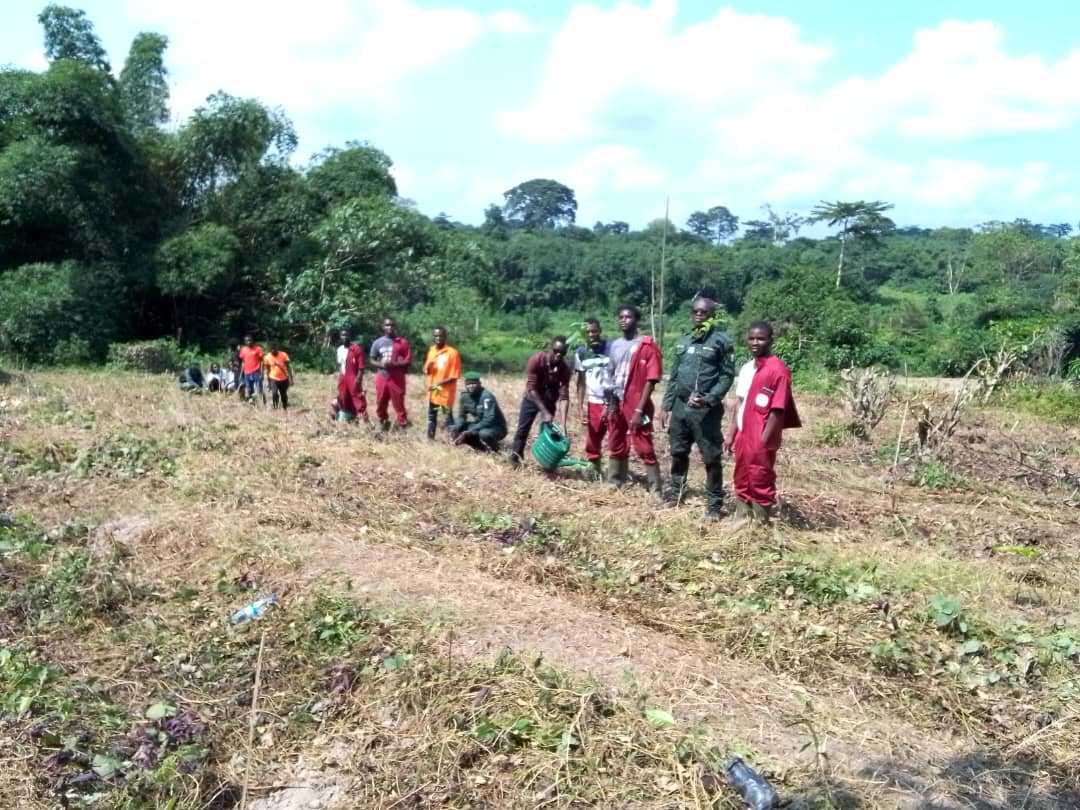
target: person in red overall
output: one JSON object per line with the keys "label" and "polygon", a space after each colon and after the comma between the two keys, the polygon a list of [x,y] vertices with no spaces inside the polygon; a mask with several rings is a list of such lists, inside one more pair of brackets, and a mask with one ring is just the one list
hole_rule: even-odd
{"label": "person in red overall", "polygon": [[791,372],[783,361],[771,353],[773,330],[769,322],[755,321],[747,328],[747,343],[752,359],[741,368],[736,386],[736,416],[725,439],[724,450],[735,455],[733,486],[736,497],[735,517],[731,528],[738,528],[752,521],[768,523],[776,500],[776,456],[781,444],[783,429],[802,427],[791,390]]}
{"label": "person in red overall", "polygon": [[622,337],[611,341],[608,351],[614,365],[613,380],[619,410],[609,422],[609,449],[613,466],[617,467],[617,480],[625,482],[628,476],[629,444],[644,464],[649,492],[658,497],[662,495],[662,481],[653,441],[653,427],[654,409],[652,395],[656,385],[662,377],[662,353],[652,337],[638,334],[640,312],[636,306],[626,305],[618,309],[617,316]]}
{"label": "person in red overall", "polygon": [[345,349],[343,361],[340,368],[336,399],[339,410],[352,414],[358,419],[368,422],[366,395],[363,386],[363,376],[365,368],[364,350],[360,345],[351,341],[351,333],[343,328],[340,334],[341,346]]}
{"label": "person in red overall", "polygon": [[405,400],[406,371],[412,361],[411,348],[407,340],[397,334],[395,319],[387,317],[383,319],[382,326],[383,335],[372,344],[370,355],[371,362],[378,370],[376,374],[376,416],[383,430],[390,429],[389,412],[389,404],[393,405],[396,417],[396,426],[403,429],[408,425]]}

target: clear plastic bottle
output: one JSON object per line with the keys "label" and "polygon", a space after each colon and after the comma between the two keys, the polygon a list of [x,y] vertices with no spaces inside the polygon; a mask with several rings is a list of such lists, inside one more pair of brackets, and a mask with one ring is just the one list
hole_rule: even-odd
{"label": "clear plastic bottle", "polygon": [[277,596],[274,594],[269,594],[261,597],[233,613],[230,617],[230,624],[235,625],[242,624],[259,617],[265,613],[269,607],[277,601]]}
{"label": "clear plastic bottle", "polygon": [[753,810],[771,810],[776,807],[779,801],[777,794],[765,779],[751,767],[744,762],[741,757],[731,757],[725,768],[728,780],[735,790]]}

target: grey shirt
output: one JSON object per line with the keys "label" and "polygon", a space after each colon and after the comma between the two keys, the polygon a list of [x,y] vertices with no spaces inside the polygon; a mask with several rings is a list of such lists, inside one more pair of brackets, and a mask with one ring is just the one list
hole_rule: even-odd
{"label": "grey shirt", "polygon": [[[375,340],[371,346],[370,355],[372,360],[390,361],[394,343],[393,339],[383,335]],[[389,371],[385,368],[379,368],[377,373],[384,377],[389,377]]]}

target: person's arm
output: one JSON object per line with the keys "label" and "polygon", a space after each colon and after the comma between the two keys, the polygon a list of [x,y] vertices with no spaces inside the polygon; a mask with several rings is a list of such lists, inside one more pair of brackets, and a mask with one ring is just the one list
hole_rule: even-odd
{"label": "person's arm", "polygon": [[392,365],[400,367],[407,367],[411,365],[412,359],[411,347],[407,340],[401,340],[405,348],[404,354],[396,361],[392,360]]}
{"label": "person's arm", "polygon": [[559,403],[562,407],[562,420],[560,424],[564,427],[567,426],[569,415],[569,385],[571,373],[569,365],[563,359],[559,373],[560,377],[559,381],[560,385],[559,390]]}
{"label": "person's arm", "polygon": [[447,377],[439,384],[447,384],[459,382],[461,375],[461,362],[460,353],[453,349],[450,353],[449,361],[446,369]]}
{"label": "person's arm", "polygon": [[644,413],[645,409],[650,402],[656,386],[662,376],[662,359],[658,347],[651,341],[642,343],[638,351],[647,351],[648,355],[645,360],[646,383],[637,402],[629,424],[630,431],[634,432],[643,425]]}
{"label": "person's arm", "polygon": [[[733,447],[735,438],[737,431],[737,418],[731,419],[727,430],[723,447],[723,451],[729,454],[733,454]],[[734,413],[738,413],[743,403],[743,397],[736,397],[735,408]]]}
{"label": "person's arm", "polygon": [[542,420],[550,423],[555,417],[548,409],[539,388],[539,366],[543,361],[542,355],[535,355],[528,360],[526,371],[526,396],[530,398],[537,407],[541,414]]}
{"label": "person's arm", "polygon": [[628,425],[630,433],[634,433],[643,426],[644,412],[645,407],[649,402],[658,380],[647,380],[643,388],[641,397],[639,399]]}
{"label": "person's arm", "polygon": [[707,406],[712,407],[722,403],[725,396],[730,389],[735,377],[732,347],[725,341],[721,341],[717,348],[723,352],[718,368],[719,374],[715,383],[704,396]]}
{"label": "person's arm", "polygon": [[294,377],[291,362],[292,361],[286,360],[286,372],[289,383],[291,386],[294,382]]}
{"label": "person's arm", "polygon": [[483,430],[494,428],[496,421],[496,406],[494,397],[489,394],[481,398],[479,405],[479,411],[476,421],[469,425],[466,432],[477,434]]}
{"label": "person's arm", "polygon": [[783,426],[784,416],[784,409],[772,408],[769,413],[762,434],[762,445],[767,448],[773,443],[774,437],[778,438]]}
{"label": "person's arm", "polygon": [[584,405],[586,388],[584,367],[579,356],[575,355],[575,365],[574,369],[575,379],[575,391],[577,406],[582,424],[588,425],[588,413]]}

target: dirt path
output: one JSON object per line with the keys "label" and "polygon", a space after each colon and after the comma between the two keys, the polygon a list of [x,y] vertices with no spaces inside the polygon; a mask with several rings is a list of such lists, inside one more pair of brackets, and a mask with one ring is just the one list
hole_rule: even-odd
{"label": "dirt path", "polygon": [[[541,654],[548,662],[615,687],[626,683],[628,672],[653,703],[670,709],[678,719],[703,722],[722,731],[725,741],[749,744],[779,766],[812,759],[812,751],[802,749],[809,736],[788,726],[793,719],[808,716],[806,702],[811,696],[799,685],[745,662],[708,656],[705,651],[579,603],[538,586],[495,579],[460,561],[439,557],[419,548],[403,548],[391,542],[314,537],[298,544],[306,556],[306,575],[314,578],[327,573],[346,574],[355,587],[374,601],[421,608],[446,617],[454,628],[453,655],[490,656],[502,649]],[[934,782],[945,764],[964,754],[956,746],[899,722],[874,716],[849,695],[813,695],[813,716],[837,773],[867,781],[869,807],[954,807]],[[904,786],[895,783],[898,763],[903,771]]]}

